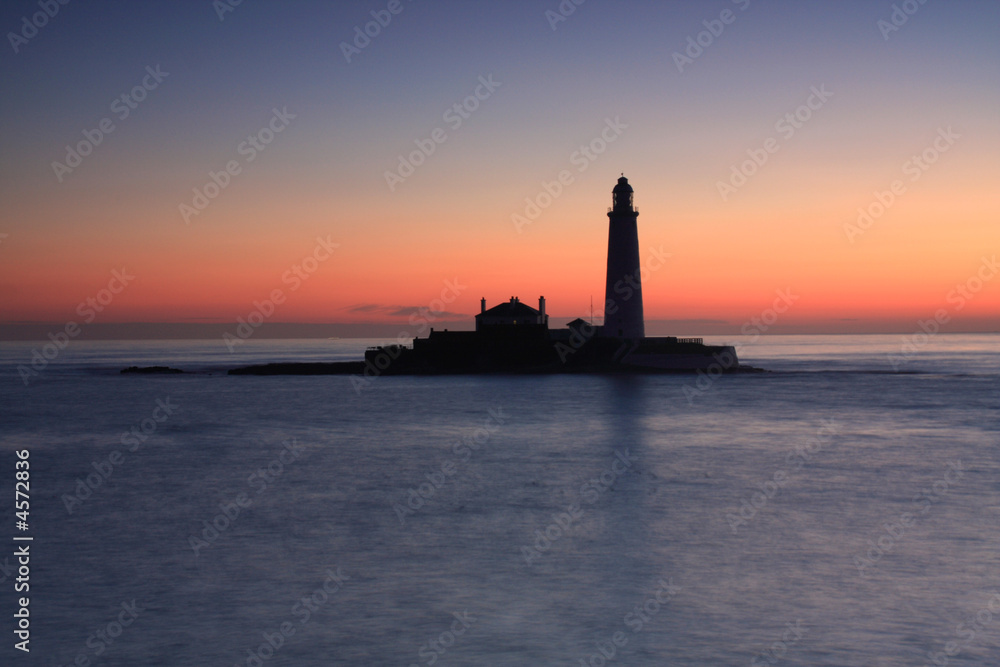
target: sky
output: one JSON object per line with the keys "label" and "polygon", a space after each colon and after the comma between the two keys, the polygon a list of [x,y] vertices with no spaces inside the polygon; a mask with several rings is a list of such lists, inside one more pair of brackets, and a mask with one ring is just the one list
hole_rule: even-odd
{"label": "sky", "polygon": [[43,335],[73,322],[94,333],[204,332],[256,316],[274,330],[334,336],[412,330],[416,324],[470,329],[483,297],[490,306],[515,296],[531,304],[544,294],[553,324],[601,313],[611,190],[622,172],[635,189],[647,333],[680,335],[737,333],[763,315],[771,333],[909,332],[936,316],[953,332],[1000,330],[1000,280],[993,280],[1000,243],[1000,4],[993,2],[707,0],[691,2],[365,0],[346,2],[232,0],[106,1],[6,0],[0,10],[0,81],[0,339]]}

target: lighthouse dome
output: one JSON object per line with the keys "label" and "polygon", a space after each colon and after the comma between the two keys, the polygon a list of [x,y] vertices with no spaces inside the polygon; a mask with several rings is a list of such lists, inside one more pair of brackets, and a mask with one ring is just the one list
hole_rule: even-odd
{"label": "lighthouse dome", "polygon": [[632,213],[636,212],[633,207],[633,188],[628,184],[628,180],[622,175],[618,180],[617,185],[613,188],[612,205],[612,209],[609,210],[609,215],[612,211],[619,212],[628,212]]}
{"label": "lighthouse dome", "polygon": [[634,192],[632,187],[628,183],[627,178],[622,175],[618,180],[616,185],[613,190],[613,193],[630,193]]}

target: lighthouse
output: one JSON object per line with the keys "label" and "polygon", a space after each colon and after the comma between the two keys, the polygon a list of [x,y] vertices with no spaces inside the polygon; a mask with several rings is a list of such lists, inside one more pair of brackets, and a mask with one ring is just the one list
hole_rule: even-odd
{"label": "lighthouse", "polygon": [[609,221],[605,313],[602,336],[623,339],[641,339],[645,338],[637,223],[638,212],[633,205],[633,189],[622,174],[612,192],[612,206],[608,212]]}

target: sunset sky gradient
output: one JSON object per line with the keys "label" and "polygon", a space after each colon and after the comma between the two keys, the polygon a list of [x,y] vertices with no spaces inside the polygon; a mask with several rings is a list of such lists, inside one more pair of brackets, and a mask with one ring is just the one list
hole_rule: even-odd
{"label": "sunset sky gradient", "polygon": [[[381,324],[405,329],[412,313],[440,298],[447,282],[464,286],[434,326],[470,327],[482,296],[491,304],[515,295],[531,304],[542,294],[556,323],[584,315],[603,300],[608,208],[616,179],[622,171],[636,190],[641,257],[660,247],[671,257],[642,284],[651,333],[683,335],[735,333],[786,289],[800,297],[771,332],[906,332],[944,307],[952,316],[949,331],[1000,331],[1000,279],[986,279],[981,267],[1000,250],[1000,3],[988,2],[906,2],[917,10],[897,30],[883,33],[895,10],[891,1],[586,2],[559,23],[549,23],[560,2],[402,2],[398,14],[388,14],[389,2],[245,2],[220,16],[210,0],[66,3],[15,52],[8,34],[0,64],[5,93],[0,99],[0,332],[31,322],[61,327],[123,267],[136,277],[94,320],[104,325],[140,322],[233,323],[278,288],[285,297],[270,322]],[[61,182],[52,166],[107,117],[116,126]],[[180,209],[232,160],[240,169],[202,211],[186,220]],[[411,175],[389,187],[386,176],[439,127],[445,138]],[[122,120],[111,105],[158,66],[167,76]],[[295,290],[285,275],[315,251],[318,237],[339,245]],[[23,17],[40,12],[37,0],[4,2],[0,22],[5,34],[22,31]],[[772,151],[744,184],[723,198],[718,187],[772,139]],[[565,170],[573,180],[527,225],[514,221]],[[373,11],[392,20],[347,62],[342,46],[371,20]],[[287,124],[250,162],[240,145],[271,123],[277,109]],[[481,87],[480,78],[498,83],[458,127],[445,113]],[[860,234],[848,227],[896,181],[900,193]],[[814,88],[830,93],[790,135],[775,124],[807,103]],[[724,26],[680,72],[676,58],[699,33]],[[593,160],[579,153],[617,119],[619,132]],[[958,308],[947,296],[979,273],[980,288]],[[923,169],[910,161],[926,152],[937,159]]]}

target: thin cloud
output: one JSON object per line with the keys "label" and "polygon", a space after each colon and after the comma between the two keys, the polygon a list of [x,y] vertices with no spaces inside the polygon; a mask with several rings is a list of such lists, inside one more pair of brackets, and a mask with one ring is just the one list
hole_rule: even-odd
{"label": "thin cloud", "polygon": [[353,306],[347,308],[348,312],[356,313],[379,312],[392,307],[385,306],[378,304],[361,304]]}
{"label": "thin cloud", "polygon": [[427,306],[400,306],[394,311],[388,314],[392,316],[397,316],[401,317],[416,314],[430,314],[438,318],[463,318],[468,316],[462,313],[456,313],[448,311],[436,311],[432,310]]}
{"label": "thin cloud", "polygon": [[467,314],[444,311],[433,311],[427,306],[410,306],[367,303],[368,304],[358,304],[344,309],[351,313],[358,313],[378,315],[383,315],[391,317],[407,317],[414,314],[418,314],[425,315],[430,314],[437,318],[466,318]]}

